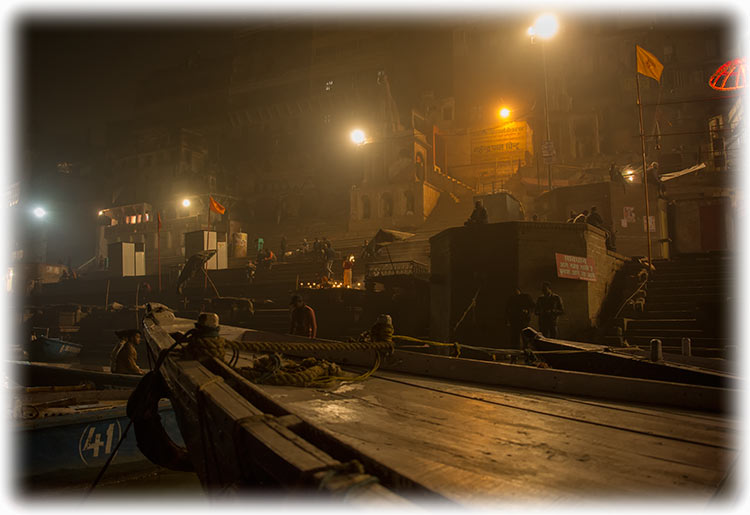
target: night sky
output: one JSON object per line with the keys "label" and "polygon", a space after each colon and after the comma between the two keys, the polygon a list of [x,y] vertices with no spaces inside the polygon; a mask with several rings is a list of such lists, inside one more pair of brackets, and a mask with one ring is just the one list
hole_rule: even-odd
{"label": "night sky", "polygon": [[29,142],[38,152],[54,151],[60,141],[73,144],[86,142],[88,137],[93,144],[102,145],[106,121],[127,118],[131,113],[137,85],[152,71],[185,59],[200,47],[209,47],[227,40],[231,34],[225,30],[200,30],[189,27],[167,27],[137,28],[133,26],[109,26],[102,24],[64,27],[29,24],[23,29],[20,48],[24,49],[21,74],[27,109],[25,119],[33,128],[33,135]]}

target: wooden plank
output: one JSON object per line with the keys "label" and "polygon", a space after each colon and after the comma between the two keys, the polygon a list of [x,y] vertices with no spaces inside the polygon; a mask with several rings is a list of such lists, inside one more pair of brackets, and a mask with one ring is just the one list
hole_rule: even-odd
{"label": "wooden plank", "polygon": [[668,410],[652,408],[643,411],[626,404],[581,402],[577,399],[553,394],[530,395],[523,391],[488,387],[479,387],[468,384],[442,381],[425,378],[417,378],[389,372],[377,372],[374,377],[442,392],[451,395],[461,396],[527,411],[627,430],[657,436],[729,449],[737,449],[737,423],[721,417],[704,418],[700,412],[698,418],[688,412],[678,413]]}
{"label": "wooden plank", "polygon": [[382,380],[370,378],[366,385],[345,385],[331,392],[285,387],[263,387],[305,420],[324,426],[337,437],[365,452],[374,454],[401,474],[416,478],[427,487],[457,500],[465,500],[485,495],[519,498],[553,499],[583,497],[591,493],[681,492],[707,499],[720,479],[731,452],[703,445],[680,442],[534,413],[520,413],[513,409],[415,388],[385,385]]}
{"label": "wooden plank", "polygon": [[[260,385],[253,385],[224,363],[214,359],[206,364],[215,373],[222,376],[236,391],[255,405],[261,407],[265,412],[275,414],[278,420],[288,422],[288,427],[294,432],[341,461],[358,460],[381,479],[381,483],[392,489],[409,491],[410,495],[425,495],[428,491],[422,485],[397,473],[378,460],[377,456],[371,456],[360,452],[355,448],[344,443],[333,437],[319,425],[315,425],[301,419],[296,415],[292,415],[286,407],[272,398]],[[431,492],[434,501],[437,497],[435,492]]]}

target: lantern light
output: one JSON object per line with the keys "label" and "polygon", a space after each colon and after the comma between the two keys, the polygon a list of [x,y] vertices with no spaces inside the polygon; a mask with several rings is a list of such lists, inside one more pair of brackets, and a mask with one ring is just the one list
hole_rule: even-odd
{"label": "lantern light", "polygon": [[745,57],[725,62],[719,67],[709,80],[710,87],[719,91],[730,91],[745,88]]}

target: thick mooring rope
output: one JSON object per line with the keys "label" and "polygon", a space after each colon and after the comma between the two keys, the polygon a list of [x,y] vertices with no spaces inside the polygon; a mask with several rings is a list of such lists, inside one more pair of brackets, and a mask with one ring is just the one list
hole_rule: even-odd
{"label": "thick mooring rope", "polygon": [[[251,367],[241,367],[236,370],[249,381],[260,384],[308,387],[316,387],[327,386],[337,381],[361,381],[367,379],[379,368],[383,356],[393,352],[393,343],[384,341],[366,342],[317,342],[313,343],[301,342],[253,342],[228,340],[220,336],[204,336],[194,335],[182,350],[182,358],[198,360],[212,357],[224,361],[225,354],[231,351],[233,356],[229,364],[236,363],[235,357],[241,351],[267,355],[260,357]],[[296,351],[341,351],[374,351],[375,355],[374,363],[370,370],[357,377],[345,376],[337,364],[313,357],[305,358],[300,364],[282,360],[280,354]]]}

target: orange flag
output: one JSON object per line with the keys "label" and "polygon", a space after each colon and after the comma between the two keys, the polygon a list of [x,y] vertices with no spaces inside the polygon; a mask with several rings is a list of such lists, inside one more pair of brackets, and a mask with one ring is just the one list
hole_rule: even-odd
{"label": "orange flag", "polygon": [[215,213],[223,215],[225,213],[226,209],[226,208],[215,200],[211,196],[209,197],[210,203],[210,210],[215,212]]}
{"label": "orange flag", "polygon": [[655,56],[636,44],[637,72],[641,74],[659,81],[664,67]]}

